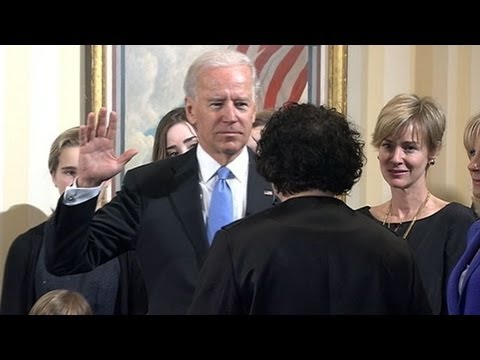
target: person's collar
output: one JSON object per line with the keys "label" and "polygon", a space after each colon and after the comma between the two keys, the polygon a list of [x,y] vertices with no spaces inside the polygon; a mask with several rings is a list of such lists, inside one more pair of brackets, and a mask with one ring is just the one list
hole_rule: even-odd
{"label": "person's collar", "polygon": [[[206,182],[214,176],[218,169],[221,165],[208,154],[199,143],[196,149],[196,154],[199,165],[200,171],[201,180]],[[226,166],[238,180],[242,181],[246,181],[248,172],[249,156],[248,151],[246,146],[244,146],[239,155],[231,162],[226,165]]]}
{"label": "person's collar", "polygon": [[317,196],[318,197],[334,197],[334,195],[332,192],[319,190],[320,189],[315,189],[298,192],[299,193],[285,195],[277,191],[276,192],[275,186],[273,186],[276,196],[283,202],[290,199],[294,198],[307,197]]}

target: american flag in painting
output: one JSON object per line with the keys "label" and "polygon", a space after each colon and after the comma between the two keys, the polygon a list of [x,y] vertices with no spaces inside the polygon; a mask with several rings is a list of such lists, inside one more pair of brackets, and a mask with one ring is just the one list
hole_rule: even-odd
{"label": "american flag in painting", "polygon": [[301,100],[306,101],[307,82],[308,70],[307,66],[308,62],[308,47],[296,45],[231,45],[228,47],[234,49],[246,54],[251,58],[255,65],[261,86],[261,100],[263,103],[262,109],[275,109],[281,106],[288,101],[300,102]]}

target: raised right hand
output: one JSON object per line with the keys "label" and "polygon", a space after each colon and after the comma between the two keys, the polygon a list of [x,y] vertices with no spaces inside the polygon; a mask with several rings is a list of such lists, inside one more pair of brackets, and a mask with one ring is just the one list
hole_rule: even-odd
{"label": "raised right hand", "polygon": [[114,150],[116,133],[117,119],[116,113],[112,111],[110,114],[108,124],[107,123],[107,109],[102,107],[98,113],[97,121],[95,121],[96,117],[94,112],[89,113],[87,119],[87,125],[80,125],[80,143],[79,162],[77,182],[77,187],[92,187],[99,186],[102,182],[111,178],[121,172],[127,162],[131,160],[139,151],[130,148],[117,157]]}

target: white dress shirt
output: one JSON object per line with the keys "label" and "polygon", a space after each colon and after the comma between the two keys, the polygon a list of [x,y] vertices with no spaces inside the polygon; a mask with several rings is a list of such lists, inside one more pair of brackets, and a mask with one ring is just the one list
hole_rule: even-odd
{"label": "white dress shirt", "polygon": [[[249,157],[247,147],[244,147],[238,156],[231,162],[226,165],[234,177],[226,180],[232,192],[233,210],[233,219],[237,220],[245,216],[247,200],[247,185],[248,179]],[[196,150],[196,153],[200,171],[199,176],[199,183],[201,188],[202,210],[203,218],[206,224],[208,211],[214,186],[217,180],[216,172],[222,166],[208,154],[205,151],[199,143]]]}

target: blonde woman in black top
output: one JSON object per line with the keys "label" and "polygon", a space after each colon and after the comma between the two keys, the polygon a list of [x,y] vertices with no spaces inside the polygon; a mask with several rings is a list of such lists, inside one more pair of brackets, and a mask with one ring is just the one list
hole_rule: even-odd
{"label": "blonde woman in black top", "polygon": [[467,207],[458,203],[446,201],[436,196],[429,190],[426,180],[428,169],[435,164],[441,146],[446,124],[446,118],[438,102],[430,97],[422,97],[412,94],[399,94],[389,101],[380,112],[372,138],[372,145],[378,149],[378,158],[382,175],[391,188],[391,199],[379,205],[362,207],[359,211],[375,219],[388,228],[409,244],[415,256],[416,262],[434,314],[447,314],[446,289],[449,274],[465,249],[466,243],[466,234],[470,226],[475,220],[471,210]]}

